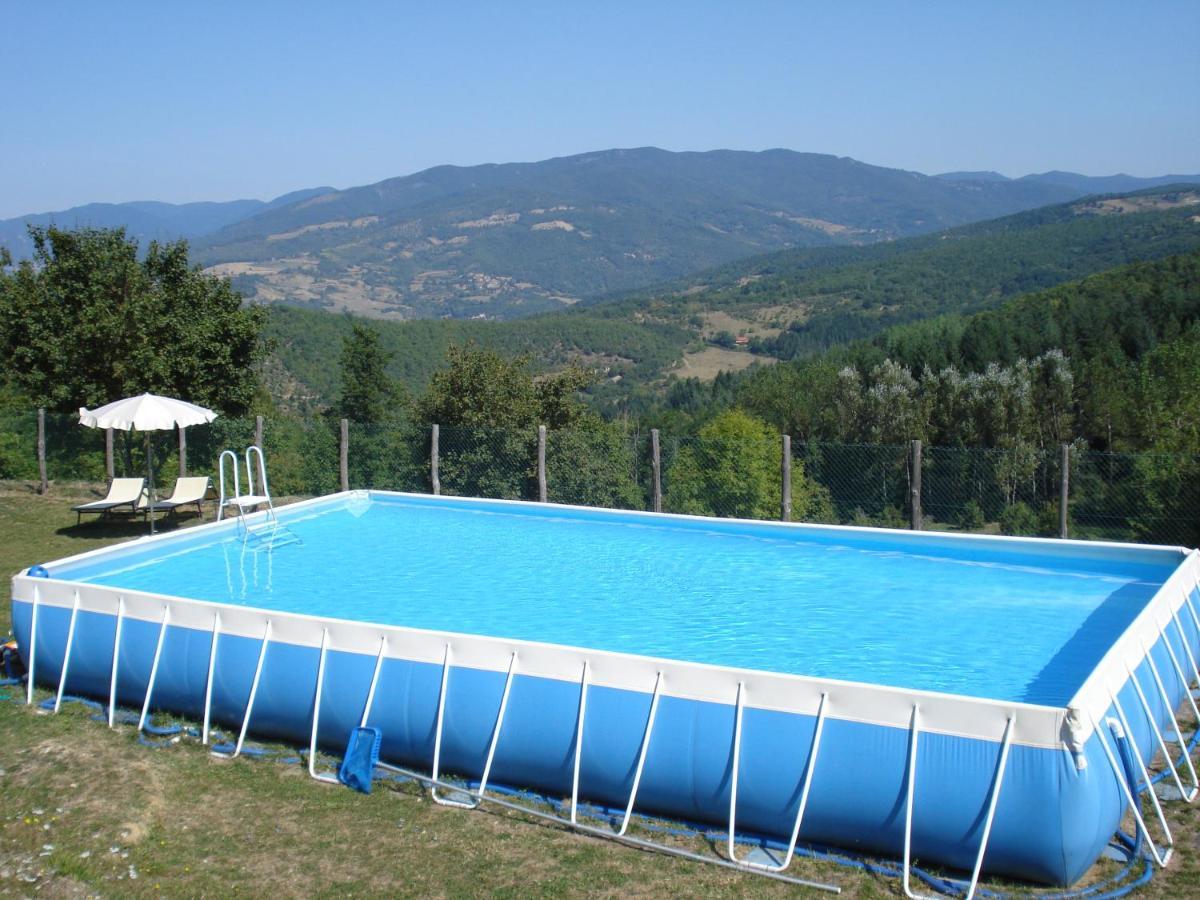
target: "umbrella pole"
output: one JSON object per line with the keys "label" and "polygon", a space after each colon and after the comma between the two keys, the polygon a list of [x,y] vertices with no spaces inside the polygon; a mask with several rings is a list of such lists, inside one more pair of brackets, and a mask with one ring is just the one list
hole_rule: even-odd
{"label": "umbrella pole", "polygon": [[155,533],[154,507],[156,502],[154,485],[153,466],[151,449],[150,435],[148,431],[145,436],[147,464],[149,479],[149,506],[147,511],[150,527],[150,533],[153,537]]}

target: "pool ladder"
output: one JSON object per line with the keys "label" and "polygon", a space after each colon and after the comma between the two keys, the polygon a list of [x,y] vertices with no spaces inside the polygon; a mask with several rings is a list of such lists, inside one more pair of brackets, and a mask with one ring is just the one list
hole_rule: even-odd
{"label": "pool ladder", "polygon": [[[246,474],[247,493],[242,495],[238,457],[234,450],[223,450],[219,458],[219,499],[217,521],[223,520],[226,510],[236,511],[239,527],[244,546],[256,550],[262,549],[270,550],[290,544],[300,543],[300,538],[293,532],[280,524],[277,518],[270,493],[264,454],[259,446],[250,444],[245,451],[244,457]],[[264,521],[252,527],[247,521],[247,515],[263,505],[267,508]],[[227,492],[226,467],[227,458],[231,464],[233,493],[231,497]],[[256,492],[255,471],[256,467],[261,493]]]}

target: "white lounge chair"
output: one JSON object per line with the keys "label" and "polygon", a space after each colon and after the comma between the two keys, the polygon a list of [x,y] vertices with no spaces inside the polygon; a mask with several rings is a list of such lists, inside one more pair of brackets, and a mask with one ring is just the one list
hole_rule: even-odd
{"label": "white lounge chair", "polygon": [[73,506],[72,511],[77,511],[77,525],[81,521],[82,513],[98,513],[102,518],[125,508],[131,514],[136,512],[140,500],[145,496],[145,480],[141,478],[114,478],[110,483],[106,496],[100,500]]}
{"label": "white lounge chair", "polygon": [[194,504],[199,515],[203,516],[202,503],[206,500],[211,487],[211,479],[206,476],[177,478],[172,495],[168,498],[156,502],[152,508],[152,512],[168,512],[172,514],[177,513],[180,507],[187,506]]}

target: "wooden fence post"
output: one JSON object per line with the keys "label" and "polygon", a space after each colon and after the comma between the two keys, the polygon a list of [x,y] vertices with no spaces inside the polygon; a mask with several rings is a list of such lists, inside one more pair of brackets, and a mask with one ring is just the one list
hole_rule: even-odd
{"label": "wooden fence post", "polygon": [[431,425],[431,448],[430,452],[431,482],[432,494],[439,495],[441,490],[439,471],[439,450],[440,428],[438,424]]}
{"label": "wooden fence post", "polygon": [[178,434],[179,477],[183,478],[187,476],[187,450],[186,427],[178,427]]}
{"label": "wooden fence post", "polygon": [[911,440],[911,464],[912,468],[911,487],[911,530],[921,530],[923,526],[921,491],[922,461],[922,443],[920,439]]}
{"label": "wooden fence post", "polygon": [[45,495],[48,491],[48,481],[46,461],[45,418],[45,409],[39,407],[37,413],[37,437],[36,448],[40,481],[39,486],[39,493]]}
{"label": "wooden fence post", "polygon": [[662,510],[661,461],[660,450],[660,435],[658,429],[651,429],[651,443],[653,490],[653,511],[659,514]]}
{"label": "wooden fence post", "polygon": [[1061,466],[1059,524],[1060,538],[1065,539],[1069,538],[1069,479],[1070,457],[1070,445],[1063,443],[1061,447]]}
{"label": "wooden fence post", "polygon": [[255,445],[261,449],[263,444],[264,418],[262,415],[257,415],[255,423]]}
{"label": "wooden fence post", "polygon": [[791,488],[791,436],[784,434],[782,438],[782,458],[781,462],[782,470],[781,515],[782,521],[787,522],[791,520],[792,507]]}
{"label": "wooden fence post", "polygon": [[349,435],[348,420],[345,418],[340,419],[340,485],[342,491],[349,491],[348,463]]}
{"label": "wooden fence post", "polygon": [[543,503],[547,502],[546,457],[546,429],[545,425],[538,425],[537,461],[537,472],[539,501]]}

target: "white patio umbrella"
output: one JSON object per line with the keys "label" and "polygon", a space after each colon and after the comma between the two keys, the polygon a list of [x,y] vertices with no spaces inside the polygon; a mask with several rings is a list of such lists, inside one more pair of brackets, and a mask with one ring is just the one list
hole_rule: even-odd
{"label": "white patio umbrella", "polygon": [[79,411],[80,424],[87,427],[124,430],[136,430],[146,432],[146,445],[150,492],[150,508],[147,514],[150,524],[150,532],[154,534],[153,508],[156,502],[149,432],[209,423],[218,415],[211,410],[182,400],[146,393],[138,396],[115,401],[91,411],[81,407]]}

